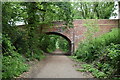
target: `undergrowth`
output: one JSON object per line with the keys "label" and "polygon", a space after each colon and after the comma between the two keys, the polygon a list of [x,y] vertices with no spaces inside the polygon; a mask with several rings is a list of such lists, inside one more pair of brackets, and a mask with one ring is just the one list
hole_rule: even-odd
{"label": "undergrowth", "polygon": [[12,78],[16,76],[18,76],[22,73],[28,70],[28,66],[29,65],[25,64],[25,59],[21,56],[23,55],[20,55],[17,51],[16,53],[15,48],[10,41],[10,38],[7,38],[7,35],[3,35],[2,40],[3,38],[3,43],[2,41],[3,47],[2,45],[3,51],[2,66],[2,78]]}
{"label": "undergrowth", "polygon": [[120,62],[120,37],[119,33],[120,29],[116,28],[118,29],[112,29],[112,31],[108,33],[102,35],[90,41],[85,42],[85,41],[81,43],[80,43],[79,47],[76,52],[74,56],[72,58],[79,62],[80,61],[86,62],[87,64],[82,65],[83,69],[82,70],[78,69],[76,70],[81,71],[88,71],[92,73],[96,78],[117,78],[115,77],[120,75],[119,71],[120,73],[120,66],[119,68]]}

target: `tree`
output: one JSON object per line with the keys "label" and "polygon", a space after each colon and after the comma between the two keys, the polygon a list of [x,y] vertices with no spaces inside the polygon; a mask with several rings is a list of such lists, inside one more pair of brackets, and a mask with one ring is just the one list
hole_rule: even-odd
{"label": "tree", "polygon": [[109,19],[110,16],[114,14],[112,13],[114,10],[114,2],[76,2],[78,3],[73,3],[74,9],[74,18],[83,19]]}

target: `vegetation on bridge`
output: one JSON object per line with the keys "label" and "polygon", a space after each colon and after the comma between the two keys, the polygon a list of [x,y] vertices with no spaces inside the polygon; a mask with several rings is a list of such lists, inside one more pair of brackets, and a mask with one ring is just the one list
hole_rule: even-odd
{"label": "vegetation on bridge", "polygon": [[[58,42],[59,46],[63,51],[67,52],[68,50],[68,42],[57,36],[49,35],[51,36],[46,35],[42,33],[42,27],[44,27],[45,26],[37,26],[40,24],[48,24],[54,21],[56,21],[60,20],[65,21],[65,25],[68,27],[73,27],[72,22],[74,18],[81,19],[108,19],[114,8],[113,6],[114,2],[98,3],[99,2],[91,3],[79,3],[79,4],[67,2],[17,2],[2,2],[2,29],[3,27],[2,36],[2,48],[3,52],[2,65],[2,77],[5,78],[11,78],[19,76],[19,75],[28,70],[28,66],[25,61],[28,61],[36,59],[40,60],[45,56],[43,55],[44,51],[46,51],[50,52],[55,51],[56,47],[55,43]],[[104,60],[101,61],[104,63],[109,67],[103,66],[99,67],[101,70],[116,67],[114,69],[118,69],[116,66],[118,65],[117,63],[114,65],[113,61],[114,62],[117,62],[119,56],[117,53],[119,52],[119,44],[115,42],[118,38],[113,36],[111,37],[106,36],[109,35],[117,34],[115,29],[112,32],[107,34],[103,37],[107,37],[109,42],[104,42],[104,39],[100,37],[100,38],[90,41],[87,43],[82,43],[83,46],[78,48],[76,55],[78,59],[80,58],[84,61],[88,61],[92,63],[97,58],[100,53],[104,54],[104,52],[109,55],[106,60],[108,61],[104,62]],[[19,27],[15,24],[19,23],[18,24],[23,21],[25,25],[24,29],[23,27]],[[39,35],[37,32],[37,28],[40,27],[41,31]],[[103,65],[100,63],[95,63],[97,62],[93,63],[97,65]],[[89,13],[91,9],[94,13]],[[104,47],[101,46],[101,40],[103,41],[102,44]],[[104,57],[105,55],[103,55],[102,59],[106,59]],[[82,14],[81,15],[81,16],[77,14],[78,13]],[[110,63],[109,60],[113,60]],[[113,66],[109,66],[111,63]],[[103,15],[101,12],[105,13]],[[95,55],[91,57],[94,53]],[[76,5],[77,6],[72,6],[72,5]],[[104,10],[108,11],[103,12]],[[94,50],[97,49],[98,51]],[[81,4],[80,8],[79,6]],[[94,44],[97,43],[99,44]],[[84,46],[87,45],[89,46]],[[100,50],[103,49],[102,51]]]}

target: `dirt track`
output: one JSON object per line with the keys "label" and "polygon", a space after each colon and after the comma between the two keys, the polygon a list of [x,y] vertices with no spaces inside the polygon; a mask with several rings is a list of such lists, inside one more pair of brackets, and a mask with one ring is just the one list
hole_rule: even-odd
{"label": "dirt track", "polygon": [[82,73],[84,72],[79,72],[75,70],[77,68],[73,65],[75,64],[71,59],[66,56],[62,55],[56,55],[58,56],[52,55],[50,55],[48,56],[37,64],[33,66],[32,66],[29,72],[24,74],[24,77],[27,78],[92,78],[92,76],[87,74]]}

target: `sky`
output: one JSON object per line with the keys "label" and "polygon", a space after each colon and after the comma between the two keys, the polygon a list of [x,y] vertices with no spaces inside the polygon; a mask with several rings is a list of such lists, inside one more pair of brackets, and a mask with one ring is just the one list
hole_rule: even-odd
{"label": "sky", "polygon": [[111,16],[110,19],[119,19],[118,18],[118,14],[120,14],[119,12],[118,3],[119,2],[115,1],[115,5],[117,4],[116,8],[115,6],[116,9],[116,11],[115,9],[113,13],[117,13],[117,14],[116,18],[114,17],[116,16]]}

